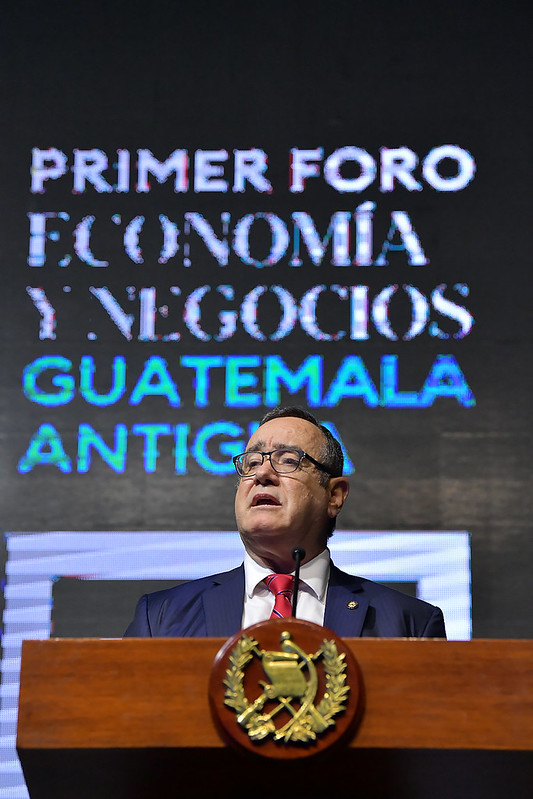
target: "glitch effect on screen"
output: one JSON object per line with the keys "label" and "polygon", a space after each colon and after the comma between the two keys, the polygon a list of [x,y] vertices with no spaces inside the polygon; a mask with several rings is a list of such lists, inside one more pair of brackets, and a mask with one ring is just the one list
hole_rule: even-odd
{"label": "glitch effect on screen", "polygon": [[[444,403],[469,410],[477,403],[460,361],[461,345],[473,330],[474,316],[467,306],[471,287],[463,281],[442,282],[440,259],[428,250],[427,219],[417,220],[416,196],[426,191],[444,197],[468,190],[477,172],[473,156],[462,145],[439,144],[421,154],[406,146],[383,147],[373,154],[359,146],[305,149],[294,147],[283,153],[259,149],[179,149],[159,158],[149,149],[32,149],[25,298],[35,309],[34,345],[20,377],[23,398],[34,410],[17,465],[21,476],[45,466],[64,474],[89,472],[96,458],[117,474],[127,470],[130,447],[141,445],[143,472],[156,472],[161,450],[171,453],[174,474],[187,474],[192,463],[213,476],[232,473],[232,462],[265,411],[279,404],[302,404],[314,410],[339,435],[341,414],[353,407],[425,410]],[[423,340],[418,381],[408,383],[403,375],[403,360]],[[76,446],[65,440],[64,430],[77,429]],[[349,446],[344,446],[348,473],[353,470]]]}

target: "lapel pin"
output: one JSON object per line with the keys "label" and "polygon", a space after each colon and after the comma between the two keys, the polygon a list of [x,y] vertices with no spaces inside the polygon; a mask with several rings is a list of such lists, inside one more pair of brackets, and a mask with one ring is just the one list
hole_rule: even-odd
{"label": "lapel pin", "polygon": [[347,603],[347,608],[351,610],[356,609],[358,608],[359,604],[357,601],[353,600]]}

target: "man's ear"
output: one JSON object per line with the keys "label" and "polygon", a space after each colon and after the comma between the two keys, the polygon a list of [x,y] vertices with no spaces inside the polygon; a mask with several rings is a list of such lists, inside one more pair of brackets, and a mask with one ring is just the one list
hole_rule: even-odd
{"label": "man's ear", "polygon": [[328,513],[331,518],[335,518],[341,510],[349,492],[349,482],[345,477],[341,476],[342,477],[332,477],[329,481],[329,490],[330,494],[328,506]]}

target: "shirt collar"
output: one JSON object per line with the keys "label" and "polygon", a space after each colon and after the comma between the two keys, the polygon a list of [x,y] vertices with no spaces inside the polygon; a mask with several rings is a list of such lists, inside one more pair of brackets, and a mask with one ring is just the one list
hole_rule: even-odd
{"label": "shirt collar", "polygon": [[[330,563],[330,551],[326,547],[320,554],[300,567],[300,579],[305,585],[320,601],[324,601],[329,577]],[[260,591],[268,591],[262,581],[273,571],[256,562],[246,551],[244,558],[245,582],[245,591],[249,598]]]}

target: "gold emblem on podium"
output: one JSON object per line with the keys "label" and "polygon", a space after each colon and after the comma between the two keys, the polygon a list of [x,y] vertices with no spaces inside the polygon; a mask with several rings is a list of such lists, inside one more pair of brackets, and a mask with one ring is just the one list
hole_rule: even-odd
{"label": "gold emblem on podium", "polygon": [[[272,735],[275,741],[292,742],[306,742],[314,739],[335,723],[333,717],[345,710],[345,704],[350,688],[346,683],[346,668],[344,653],[339,654],[335,641],[324,639],[316,652],[308,654],[296,642],[288,630],[282,630],[280,638],[280,651],[262,650],[255,638],[243,634],[229,656],[230,668],[226,670],[225,687],[225,704],[237,713],[237,722],[245,729],[252,740],[260,740]],[[259,658],[268,681],[259,681],[262,691],[254,701],[250,702],[245,694],[244,685],[245,670],[253,657]],[[315,706],[318,684],[318,669],[321,664],[324,669],[326,690],[320,702]],[[280,726],[276,726],[276,719],[284,709],[291,718]]]}
{"label": "gold emblem on podium", "polygon": [[355,732],[363,709],[362,695],[363,691],[361,672],[349,647],[332,631],[322,626],[292,618],[281,618],[255,624],[233,635],[220,649],[213,664],[209,685],[209,701],[213,720],[223,740],[238,749],[274,759],[294,759],[311,756],[349,741]]}

